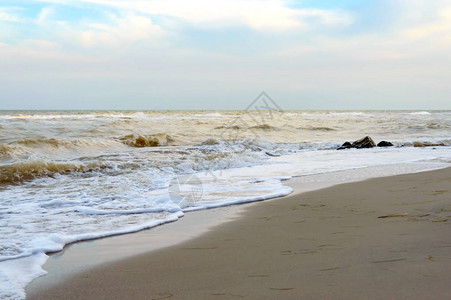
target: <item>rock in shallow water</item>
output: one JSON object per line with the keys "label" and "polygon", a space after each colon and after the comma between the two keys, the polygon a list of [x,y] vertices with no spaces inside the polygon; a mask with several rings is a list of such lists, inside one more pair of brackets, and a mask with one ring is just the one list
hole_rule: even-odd
{"label": "rock in shallow water", "polygon": [[339,150],[352,148],[352,144],[350,142],[346,141],[343,145],[336,149]]}
{"label": "rock in shallow water", "polygon": [[367,136],[365,137],[360,139],[353,142],[354,143],[346,142],[340,147],[336,149],[339,150],[353,148],[359,149],[366,148],[371,148],[376,146],[375,142],[373,141],[371,137]]}
{"label": "rock in shallow water", "polygon": [[352,145],[353,148],[358,148],[356,149],[365,148],[371,148],[376,146],[376,145],[372,138],[368,136],[367,136],[363,138],[353,142]]}
{"label": "rock in shallow water", "polygon": [[388,147],[395,146],[390,142],[386,141],[382,141],[378,143],[377,146],[378,147]]}

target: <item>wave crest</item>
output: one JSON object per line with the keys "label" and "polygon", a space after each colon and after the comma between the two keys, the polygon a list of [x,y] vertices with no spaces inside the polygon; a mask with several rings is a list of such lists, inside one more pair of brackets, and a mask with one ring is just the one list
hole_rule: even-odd
{"label": "wave crest", "polygon": [[221,129],[236,130],[242,129],[243,128],[237,125],[227,125],[229,126],[220,125],[222,126],[218,126],[213,129]]}
{"label": "wave crest", "polygon": [[446,140],[426,141],[420,141],[406,142],[400,145],[411,147],[434,147],[447,146],[451,146],[451,140],[447,139]]}
{"label": "wave crest", "polygon": [[446,146],[445,143],[441,142],[436,142],[420,141],[416,141],[412,143],[413,147],[425,147],[442,146]]}
{"label": "wave crest", "polygon": [[307,126],[309,127],[299,127],[298,129],[302,130],[317,131],[335,131],[336,129],[328,127],[320,127],[322,126],[317,127],[311,126]]}
{"label": "wave crest", "polygon": [[218,139],[212,138],[211,137],[201,142],[200,145],[218,145],[222,142]]}
{"label": "wave crest", "polygon": [[252,129],[256,129],[268,131],[271,130],[276,130],[276,128],[272,126],[271,126],[268,124],[263,124],[259,125],[250,127]]}
{"label": "wave crest", "polygon": [[24,162],[8,165],[0,166],[0,184],[13,184],[44,177],[52,177],[58,174],[63,175],[76,172],[85,173],[103,169],[110,168],[109,166],[96,163],[81,164],[65,163],[59,163],[40,161],[32,161],[28,162]]}
{"label": "wave crest", "polygon": [[29,154],[30,152],[20,146],[10,145],[6,144],[2,144],[1,146],[0,144],[0,160],[7,160],[16,158],[23,155]]}
{"label": "wave crest", "polygon": [[66,155],[71,153],[77,156],[81,153],[90,153],[93,151],[100,151],[104,149],[108,149],[119,146],[123,147],[123,144],[118,142],[117,140],[105,138],[101,139],[68,139],[52,138],[48,139],[44,138],[26,138],[24,139],[18,140],[0,145],[0,160],[21,159],[31,159],[35,158],[40,159],[43,157],[50,157],[54,158],[59,153],[65,153]]}

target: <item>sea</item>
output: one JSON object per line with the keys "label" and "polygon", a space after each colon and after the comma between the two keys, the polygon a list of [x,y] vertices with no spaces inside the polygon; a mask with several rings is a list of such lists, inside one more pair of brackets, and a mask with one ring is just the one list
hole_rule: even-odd
{"label": "sea", "polygon": [[[294,191],[287,183],[293,178],[302,178],[313,185],[318,178],[348,181],[349,170],[365,170],[365,178],[433,170],[451,166],[451,111],[285,111],[276,106],[255,105],[239,111],[0,111],[0,298],[23,299],[25,286],[35,278],[46,274],[42,267],[50,253],[59,251],[69,243],[109,236],[130,233],[176,221],[192,211],[264,200],[287,195]],[[369,135],[375,142],[390,141],[394,146],[357,149],[336,150],[345,141],[353,141]]]}

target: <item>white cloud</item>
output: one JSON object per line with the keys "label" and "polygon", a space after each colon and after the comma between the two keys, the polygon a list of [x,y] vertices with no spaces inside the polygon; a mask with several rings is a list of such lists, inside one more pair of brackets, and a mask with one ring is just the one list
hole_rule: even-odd
{"label": "white cloud", "polygon": [[58,43],[46,40],[30,39],[28,41],[27,39],[25,45],[29,45],[32,47],[30,48],[48,51],[56,51],[60,50],[60,47]]}
{"label": "white cloud", "polygon": [[12,13],[11,14],[11,10],[16,10],[13,8],[4,8],[0,7],[0,21],[13,22],[19,22],[20,20],[20,18],[16,15]]}
{"label": "white cloud", "polygon": [[438,12],[438,19],[423,25],[419,26],[414,26],[404,31],[405,36],[409,38],[414,40],[418,39],[422,39],[432,37],[437,37],[441,39],[446,41],[447,43],[451,43],[451,5],[449,8],[443,9]]}
{"label": "white cloud", "polygon": [[69,5],[71,1],[69,0],[36,0],[36,2],[49,3],[58,4]]}
{"label": "white cloud", "polygon": [[392,2],[396,15],[390,23],[385,24],[387,29],[346,36],[341,35],[335,36],[326,34],[312,37],[308,44],[298,44],[279,51],[278,56],[302,59],[325,55],[337,58],[342,61],[367,64],[376,63],[383,63],[420,65],[425,61],[434,62],[439,61],[443,62],[448,61],[451,44],[451,3],[447,0],[430,1],[426,0],[398,0]]}
{"label": "white cloud", "polygon": [[[236,95],[261,89],[282,90],[293,95],[309,95],[302,92],[326,94],[335,99],[334,92],[351,91],[369,103],[385,93],[391,102],[394,91],[399,91],[399,95],[411,95],[413,99],[423,99],[413,91],[423,90],[448,96],[445,101],[449,101],[450,55],[451,13],[449,0],[393,0],[388,7],[387,18],[379,18],[380,11],[375,11],[372,21],[364,14],[360,16],[358,27],[343,31],[334,29],[353,24],[353,14],[337,10],[291,8],[283,0],[213,0],[209,1],[155,0],[142,1],[132,0],[45,0],[59,13],[57,2],[79,7],[78,15],[85,10],[96,10],[77,20],[70,18],[60,21],[50,15],[51,10],[41,10],[40,19],[44,22],[39,24],[35,15],[26,20],[31,29],[21,33],[19,28],[13,31],[0,47],[0,63],[5,87],[24,78],[28,78],[31,86],[40,87],[46,82],[55,82],[61,85],[60,95],[66,95],[67,87],[74,89],[73,99],[90,97],[92,92],[107,101],[118,95],[137,94],[165,99],[182,98],[193,91],[214,97],[224,91],[236,91]],[[240,35],[243,25],[258,31],[283,32],[283,34],[264,35],[244,30],[244,34],[236,38],[227,31],[220,31],[219,39],[205,40],[213,33],[187,32],[179,29],[195,27],[204,29],[233,28],[232,34]],[[107,18],[98,15],[99,10],[108,11]],[[104,82],[105,90],[96,85],[99,80]],[[0,10],[11,16],[17,12]],[[56,17],[64,19],[63,11]],[[85,83],[88,89],[78,88]],[[1,29],[8,27],[14,29],[13,23]]]}
{"label": "white cloud", "polygon": [[113,21],[114,25],[112,26],[104,24],[93,24],[89,25],[90,28],[79,33],[81,44],[86,47],[90,47],[100,45],[114,46],[129,42],[133,42],[146,39],[157,38],[163,35],[163,32],[160,26],[153,24],[152,20],[149,18],[132,14],[127,14],[120,18],[113,15],[111,17]]}
{"label": "white cloud", "polygon": [[299,9],[289,8],[284,0],[266,0],[262,1],[256,0],[191,0],[193,1],[179,0],[128,1],[120,0],[81,0],[79,1],[106,5],[112,7],[138,12],[151,15],[163,15],[177,18],[186,22],[199,25],[220,26],[229,26],[233,25],[244,24],[256,30],[273,30],[277,31],[305,27],[307,18],[314,18],[326,25],[346,25],[353,21],[349,14],[343,11],[339,11],[312,9]]}
{"label": "white cloud", "polygon": [[38,15],[37,20],[38,23],[41,24],[45,22],[48,18],[50,16],[54,13],[54,11],[52,7],[46,7],[42,8]]}
{"label": "white cloud", "polygon": [[[84,47],[104,46],[115,47],[127,43],[145,40],[152,42],[155,47],[157,39],[160,46],[165,44],[161,37],[171,34],[175,36],[180,25],[188,23],[192,26],[210,29],[214,29],[238,26],[247,26],[255,30],[277,32],[300,28],[309,29],[317,25],[326,26],[336,26],[349,25],[353,20],[347,12],[312,9],[296,9],[288,7],[286,2],[282,0],[194,0],[190,1],[182,0],[160,0],[144,1],[132,0],[128,1],[122,0],[42,0],[38,2],[52,3],[41,10],[34,22],[47,32],[47,39],[52,40],[58,39],[60,43],[68,45],[78,44]],[[89,7],[89,3],[97,5],[96,10],[100,10],[98,5],[108,12],[109,20],[105,21],[90,21],[82,18],[79,23],[62,23],[51,18],[56,12],[55,7],[59,4]],[[153,21],[154,16],[160,18],[157,25]],[[120,16],[114,15],[111,11],[116,11]]]}

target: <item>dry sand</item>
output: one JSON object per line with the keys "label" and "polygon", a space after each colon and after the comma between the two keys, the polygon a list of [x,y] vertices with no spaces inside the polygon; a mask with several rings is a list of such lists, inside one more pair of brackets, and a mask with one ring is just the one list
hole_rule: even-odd
{"label": "dry sand", "polygon": [[268,299],[451,299],[451,168],[435,171],[367,180],[363,182],[344,184],[321,190],[287,197],[248,206],[237,220],[218,226],[211,231],[199,237],[171,247],[135,256],[89,270],[45,291],[37,289],[28,290],[28,299],[229,299],[233,298]]}

